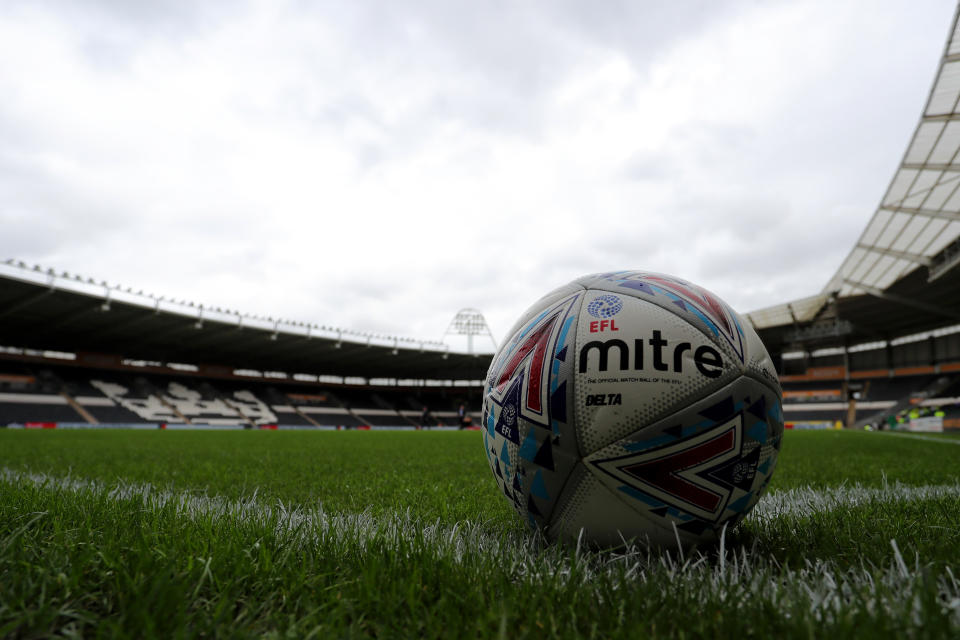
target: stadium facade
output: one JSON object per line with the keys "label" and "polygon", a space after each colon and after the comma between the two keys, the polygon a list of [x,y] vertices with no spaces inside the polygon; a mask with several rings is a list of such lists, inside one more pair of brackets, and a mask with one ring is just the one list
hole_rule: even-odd
{"label": "stadium facade", "polygon": [[[491,356],[451,352],[444,344],[247,315],[234,311],[157,297],[10,260],[0,266],[0,425],[79,426],[106,424],[147,427],[185,425],[223,427],[290,426],[313,428],[463,425],[480,405],[480,387]],[[775,359],[784,387],[786,421],[798,427],[907,423],[916,428],[960,428],[960,192],[960,34],[956,15],[921,119],[884,196],[850,253],[820,293],[745,314]]]}

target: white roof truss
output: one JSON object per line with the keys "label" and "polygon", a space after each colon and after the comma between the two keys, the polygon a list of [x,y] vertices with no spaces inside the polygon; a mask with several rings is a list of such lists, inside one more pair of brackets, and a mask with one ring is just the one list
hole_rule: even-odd
{"label": "white roof truss", "polygon": [[960,237],[960,29],[958,23],[959,7],[954,16],[948,40],[920,122],[884,197],[850,253],[824,289],[824,293],[839,291],[842,296],[858,292],[884,290],[919,266],[930,268],[930,278],[942,274],[946,265],[935,264],[934,257]]}

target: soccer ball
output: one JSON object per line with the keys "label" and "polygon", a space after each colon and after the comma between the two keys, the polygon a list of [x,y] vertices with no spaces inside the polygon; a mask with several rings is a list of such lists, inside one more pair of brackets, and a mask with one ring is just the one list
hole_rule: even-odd
{"label": "soccer ball", "polygon": [[773,474],[783,434],[782,393],[772,361],[754,329],[726,304],[705,289],[673,276],[646,272],[624,271],[585,276],[546,295],[522,315],[493,359],[485,380],[483,403],[483,444],[499,489],[524,520],[552,540],[585,541],[601,547],[618,547],[631,542],[663,547],[709,542],[741,520],[756,504]]}

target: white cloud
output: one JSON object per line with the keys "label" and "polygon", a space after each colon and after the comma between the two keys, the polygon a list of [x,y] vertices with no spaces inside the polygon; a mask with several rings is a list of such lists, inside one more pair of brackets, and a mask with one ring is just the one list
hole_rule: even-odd
{"label": "white cloud", "polygon": [[0,22],[0,96],[0,257],[14,257],[212,305],[370,331],[437,339],[459,307],[480,307],[499,336],[539,294],[586,272],[639,267],[690,277],[745,311],[817,292],[835,270],[869,218],[912,132],[930,84],[953,8],[944,0],[914,5],[814,1],[648,9],[629,6],[584,14],[579,4],[529,3],[500,9],[484,5],[331,3],[318,9],[297,3],[158,4],[144,15],[108,1],[82,11],[71,3],[10,5]]}

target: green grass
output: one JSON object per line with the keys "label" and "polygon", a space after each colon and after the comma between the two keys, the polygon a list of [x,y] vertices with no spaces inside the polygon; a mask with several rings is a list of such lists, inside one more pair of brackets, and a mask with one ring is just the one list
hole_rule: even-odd
{"label": "green grass", "polygon": [[943,431],[944,432],[912,432],[905,430],[886,431],[883,433],[894,433],[911,436],[919,436],[944,439],[949,440],[960,440],[960,430],[954,429]]}
{"label": "green grass", "polygon": [[0,466],[61,474],[68,471],[85,478],[146,483],[186,490],[201,490],[233,498],[256,493],[263,499],[301,505],[322,504],[327,510],[389,512],[410,509],[415,515],[451,523],[484,515],[505,524],[514,522],[513,512],[493,488],[479,432],[404,432],[202,431],[186,432],[99,430],[29,432],[0,430]]}
{"label": "green grass", "polygon": [[[57,635],[156,637],[215,635],[238,637],[374,636],[381,637],[688,637],[757,636],[957,637],[960,627],[960,570],[960,446],[857,432],[788,433],[770,490],[802,508],[805,494],[860,497],[828,509],[803,509],[752,517],[727,538],[723,551],[682,557],[675,553],[588,553],[545,545],[525,531],[495,488],[476,433],[128,432],[116,431],[0,432],[0,528],[0,638]],[[928,498],[892,497],[897,485],[950,485],[952,489]]]}
{"label": "green grass", "polygon": [[[513,512],[495,491],[478,432],[266,432],[262,431],[184,432],[101,430],[79,431],[42,431],[0,430],[0,466],[62,475],[68,471],[85,478],[146,483],[185,490],[202,490],[234,498],[256,492],[264,499],[303,505],[322,503],[327,510],[384,512],[409,509],[416,515],[450,523],[482,517],[504,523],[514,523]],[[876,433],[837,431],[789,433],[770,489],[779,490],[807,486],[824,487],[846,482],[880,487],[885,480],[911,484],[937,484],[955,482],[960,476],[960,449],[927,440],[908,441]]]}

